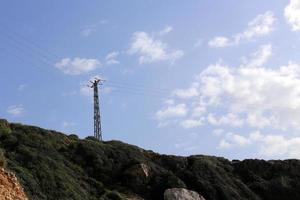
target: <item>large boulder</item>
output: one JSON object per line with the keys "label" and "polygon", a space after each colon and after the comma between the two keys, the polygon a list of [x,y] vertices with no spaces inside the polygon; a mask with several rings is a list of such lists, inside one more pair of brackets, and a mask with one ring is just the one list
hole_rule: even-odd
{"label": "large boulder", "polygon": [[170,188],[172,189],[167,189],[164,193],[164,200],[205,200],[202,196],[197,193],[198,192],[188,190],[183,188]]}

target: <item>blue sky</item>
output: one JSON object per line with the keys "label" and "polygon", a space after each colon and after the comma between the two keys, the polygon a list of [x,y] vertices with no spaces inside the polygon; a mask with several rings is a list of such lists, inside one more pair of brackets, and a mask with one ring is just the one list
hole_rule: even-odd
{"label": "blue sky", "polygon": [[163,1],[102,1],[98,0],[84,1],[39,1],[35,0],[21,1],[1,0],[0,5],[0,116],[14,122],[19,122],[76,134],[83,138],[93,134],[93,108],[91,92],[86,86],[87,82],[95,76],[104,77],[106,81],[101,89],[101,105],[103,136],[105,140],[120,140],[162,153],[180,155],[203,154],[222,156],[232,159],[255,158],[273,159],[300,158],[300,60],[299,55],[300,33],[300,0],[275,1],[267,0],[238,1],[233,0],[223,1],[196,0],[182,1],[167,0]]}

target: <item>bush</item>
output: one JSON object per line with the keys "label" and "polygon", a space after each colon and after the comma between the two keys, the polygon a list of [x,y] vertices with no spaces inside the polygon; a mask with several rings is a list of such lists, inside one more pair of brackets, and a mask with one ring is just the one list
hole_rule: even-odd
{"label": "bush", "polygon": [[97,141],[98,143],[99,140],[92,136],[89,136],[84,139],[88,140]]}
{"label": "bush", "polygon": [[75,134],[70,134],[68,137],[73,140],[78,140],[79,139],[77,135]]}
{"label": "bush", "polygon": [[3,149],[0,149],[0,167],[4,167],[2,168],[6,167],[6,160]]}
{"label": "bush", "polygon": [[3,135],[11,133],[11,131],[8,121],[1,119],[0,120],[0,135]]}
{"label": "bush", "polygon": [[116,191],[111,191],[107,193],[102,197],[101,198],[100,200],[124,200],[124,198]]}

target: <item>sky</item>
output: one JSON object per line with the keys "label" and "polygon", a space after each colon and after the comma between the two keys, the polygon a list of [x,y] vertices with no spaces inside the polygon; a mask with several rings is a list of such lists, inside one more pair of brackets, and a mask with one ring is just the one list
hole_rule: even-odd
{"label": "sky", "polygon": [[281,1],[267,0],[235,1],[190,0],[186,1],[172,0],[157,1],[151,0],[112,1],[96,0],[55,0],[49,1],[29,0],[25,1],[7,0],[0,0],[0,117],[10,121],[33,125],[70,134],[77,134],[82,138],[93,135],[93,107],[92,92],[86,85],[97,76],[106,80],[100,88],[100,104],[103,136],[103,140],[119,140],[164,154],[186,155],[199,154],[222,156],[231,159],[257,158],[262,159],[277,159],[300,158],[300,0],[285,0]]}

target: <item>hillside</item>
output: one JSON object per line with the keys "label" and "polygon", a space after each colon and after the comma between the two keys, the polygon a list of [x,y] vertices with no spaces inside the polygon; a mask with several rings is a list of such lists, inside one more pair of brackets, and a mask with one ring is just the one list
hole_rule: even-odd
{"label": "hillside", "polygon": [[61,133],[36,127],[10,123],[4,120],[0,120],[0,147],[3,154],[0,160],[6,164],[6,169],[15,173],[30,200],[86,200],[106,200],[110,199],[114,200],[130,198],[135,199],[158,200],[163,199],[164,191],[169,188],[185,188],[196,191],[208,200],[230,200],[235,199],[244,200],[300,200],[300,160],[273,161],[255,160],[233,161],[218,157],[199,155],[185,157],[162,155],[131,145],[116,141],[99,142],[91,137],[80,139],[75,135],[65,135]]}

